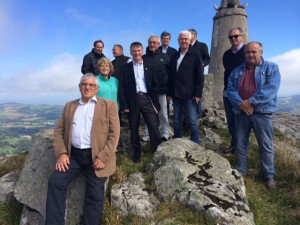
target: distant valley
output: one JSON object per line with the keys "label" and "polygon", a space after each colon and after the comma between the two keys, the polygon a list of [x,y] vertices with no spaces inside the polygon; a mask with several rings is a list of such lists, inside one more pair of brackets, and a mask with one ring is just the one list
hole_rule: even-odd
{"label": "distant valley", "polygon": [[[53,129],[55,126],[60,116],[63,109],[63,105],[35,105],[15,103],[4,103],[0,105],[0,155],[13,154],[17,154],[21,152],[29,149],[30,145],[30,140],[33,135],[43,130],[48,129]],[[291,114],[300,115],[300,94],[295,96],[285,97],[280,97],[278,100],[278,113],[284,113]]]}
{"label": "distant valley", "polygon": [[293,95],[295,96],[283,97],[279,97],[278,100],[278,108],[277,112],[280,113],[285,113],[289,114],[300,115],[300,95]]}

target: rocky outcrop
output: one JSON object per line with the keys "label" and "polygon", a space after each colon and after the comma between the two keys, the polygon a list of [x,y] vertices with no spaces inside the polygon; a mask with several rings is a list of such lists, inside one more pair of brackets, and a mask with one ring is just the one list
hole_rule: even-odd
{"label": "rocky outcrop", "polygon": [[17,182],[19,178],[19,172],[11,172],[7,174],[6,174],[0,178],[0,203],[11,204],[13,204],[17,202],[14,196],[14,192]]}
{"label": "rocky outcrop", "polygon": [[135,173],[130,176],[126,181],[121,184],[113,184],[111,191],[111,203],[118,211],[123,216],[129,213],[135,215],[143,217],[147,217],[151,216],[155,213],[158,206],[159,202],[152,193],[149,193],[145,190],[144,177],[142,173]]}
{"label": "rocky outcrop", "polygon": [[178,139],[173,139],[160,145],[153,158],[152,166],[150,168],[154,173],[155,184],[159,197],[166,202],[171,202],[175,201],[200,211],[206,211],[208,215],[217,221],[221,224],[235,225],[247,225],[254,224],[253,219],[253,215],[250,211],[247,200],[243,178],[236,170],[232,169],[228,161],[224,158],[210,150],[204,148],[188,140]]}
{"label": "rocky outcrop", "polygon": [[[56,161],[53,155],[52,148],[52,130],[50,131],[46,131],[33,137],[32,146],[27,156],[26,161],[15,190],[15,198],[24,205],[21,217],[20,225],[39,225],[44,223],[48,179],[54,168],[55,162]],[[66,220],[66,224],[76,224],[80,221],[82,213],[83,200],[85,189],[84,180],[84,176],[81,175],[73,181],[69,188],[67,200]]]}

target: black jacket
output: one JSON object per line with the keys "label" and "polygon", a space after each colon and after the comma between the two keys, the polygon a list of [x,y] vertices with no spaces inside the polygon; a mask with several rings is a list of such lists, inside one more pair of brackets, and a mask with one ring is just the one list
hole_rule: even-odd
{"label": "black jacket", "polygon": [[167,54],[161,53],[159,49],[154,53],[149,51],[149,48],[147,47],[145,56],[144,54],[142,58],[152,64],[151,65],[155,70],[155,76],[157,76],[159,81],[159,94],[166,94],[167,92],[167,85],[169,74],[169,67],[170,59]]}
{"label": "black jacket", "polygon": [[[169,46],[168,46],[166,54],[168,55],[170,59],[177,53],[177,50],[176,49]],[[159,49],[163,54],[162,50],[162,46],[159,46]]]}
{"label": "black jacket", "polygon": [[[127,109],[131,110],[134,108],[138,107],[136,99],[136,84],[133,65],[133,61],[124,65],[121,69],[121,75],[119,83],[119,92],[120,106],[121,110]],[[158,77],[154,73],[154,68],[152,67],[146,58],[143,62],[144,70],[144,74],[147,91],[147,93],[158,112],[160,109],[158,94],[158,84],[159,86]]]}
{"label": "black jacket", "polygon": [[178,51],[171,60],[170,65],[170,74],[168,82],[168,92],[167,96],[175,97],[181,99],[190,99],[194,97],[202,97],[202,94],[204,82],[204,77],[203,73],[202,60],[199,52],[191,49],[189,49],[186,53],[177,71],[176,66],[177,68],[177,61],[180,56],[180,52]]}
{"label": "black jacket", "polygon": [[223,55],[223,65],[225,70],[224,71],[224,87],[225,91],[227,89],[228,79],[229,76],[234,69],[240,65],[245,61],[245,57],[244,52],[245,44],[238,52],[234,54],[231,49],[228,49]]}
{"label": "black jacket", "polygon": [[130,57],[122,55],[120,56],[115,57],[115,58],[112,62],[112,63],[114,67],[114,72],[115,73],[111,74],[119,80],[120,79],[121,67],[125,64],[127,63],[130,58]]}
{"label": "black jacket", "polygon": [[193,46],[190,47],[194,50],[195,50],[199,51],[201,55],[203,61],[204,67],[208,65],[210,62],[210,57],[208,52],[208,48],[206,44],[198,41],[199,40],[196,40]]}
{"label": "black jacket", "polygon": [[99,70],[97,64],[99,59],[106,56],[102,53],[100,54],[94,51],[94,49],[92,49],[90,53],[86,54],[83,59],[83,63],[81,69],[82,74],[91,73],[93,73],[95,76],[99,74]]}

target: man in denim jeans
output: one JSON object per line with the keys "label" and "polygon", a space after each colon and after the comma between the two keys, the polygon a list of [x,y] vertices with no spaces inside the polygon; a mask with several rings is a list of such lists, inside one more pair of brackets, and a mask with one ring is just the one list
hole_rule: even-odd
{"label": "man in denim jeans", "polygon": [[261,171],[262,175],[266,182],[266,187],[269,189],[276,188],[276,183],[274,177],[275,173],[274,164],[274,149],[272,141],[273,135],[272,116],[277,107],[277,94],[280,84],[280,74],[278,65],[264,60],[262,56],[263,52],[263,47],[261,43],[257,42],[249,42],[245,48],[245,57],[246,61],[230,73],[228,81],[228,97],[233,106],[236,141],[235,151],[237,158],[236,167],[239,172],[244,175],[247,173],[248,154],[247,156],[250,133],[252,128],[256,137],[259,146]]}

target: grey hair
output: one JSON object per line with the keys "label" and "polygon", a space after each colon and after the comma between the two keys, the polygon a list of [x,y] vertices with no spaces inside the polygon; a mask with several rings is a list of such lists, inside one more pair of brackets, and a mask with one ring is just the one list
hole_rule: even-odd
{"label": "grey hair", "polygon": [[93,73],[87,73],[85,74],[81,77],[79,85],[84,81],[90,78],[93,78],[96,85],[99,86],[98,81],[98,80]]}
{"label": "grey hair", "polygon": [[248,42],[246,46],[244,51],[246,52],[247,51],[247,47],[251,44],[255,44],[259,45],[259,49],[262,53],[263,51],[263,47],[262,43],[261,43],[257,41],[250,41],[252,42]]}
{"label": "grey hair", "polygon": [[191,40],[192,35],[190,31],[188,30],[184,30],[180,32],[178,37],[183,34],[187,34],[188,35],[190,40]]}
{"label": "grey hair", "polygon": [[240,34],[240,35],[244,36],[244,32],[242,28],[240,27],[237,27],[230,29],[228,33],[228,37],[233,30],[238,30]]}
{"label": "grey hair", "polygon": [[159,37],[155,35],[151,35],[148,39],[148,43],[152,37],[158,38],[157,39],[160,45],[160,38]]}

